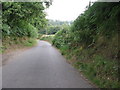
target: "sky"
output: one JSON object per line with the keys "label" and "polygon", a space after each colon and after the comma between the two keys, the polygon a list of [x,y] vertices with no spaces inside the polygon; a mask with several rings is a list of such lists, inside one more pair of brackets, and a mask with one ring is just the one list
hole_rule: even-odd
{"label": "sky", "polygon": [[[84,12],[87,5],[89,5],[89,2],[90,0],[57,0],[53,0],[53,2],[51,6],[46,10],[47,14],[47,17],[46,18],[54,20],[67,21],[74,21],[80,14]],[[97,0],[92,0],[90,1],[95,1]]]}

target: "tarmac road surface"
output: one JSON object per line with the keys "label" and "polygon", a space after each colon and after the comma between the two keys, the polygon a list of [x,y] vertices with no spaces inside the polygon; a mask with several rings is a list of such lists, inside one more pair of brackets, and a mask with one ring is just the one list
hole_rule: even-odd
{"label": "tarmac road surface", "polygon": [[18,55],[10,60],[7,64],[3,66],[2,71],[2,87],[5,88],[93,88],[93,86],[84,79],[83,78],[78,71],[69,64],[67,63],[65,59],[56,48],[55,48],[49,43],[45,41],[39,41],[37,46],[24,51],[19,55]]}

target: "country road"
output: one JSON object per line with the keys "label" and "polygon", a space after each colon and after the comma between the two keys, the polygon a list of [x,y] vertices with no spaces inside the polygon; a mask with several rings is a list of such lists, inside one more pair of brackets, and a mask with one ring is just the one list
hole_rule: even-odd
{"label": "country road", "polygon": [[7,64],[3,66],[2,71],[2,87],[5,88],[93,88],[93,86],[81,76],[79,72],[69,64],[66,62],[65,58],[61,55],[59,51],[53,47],[50,43],[43,41],[39,41],[37,46],[24,51],[19,55],[13,58]]}

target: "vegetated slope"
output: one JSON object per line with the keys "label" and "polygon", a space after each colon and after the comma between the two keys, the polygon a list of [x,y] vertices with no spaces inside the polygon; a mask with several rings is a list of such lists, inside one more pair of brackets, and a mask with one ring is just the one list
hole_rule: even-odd
{"label": "vegetated slope", "polygon": [[53,41],[53,45],[54,45],[61,50],[62,54],[66,56],[66,59],[67,57],[70,63],[71,63],[77,68],[87,77],[94,83],[100,87],[115,88],[120,87],[120,81],[118,70],[119,66],[118,63],[118,54],[119,50],[118,45],[118,32],[120,28],[120,3],[114,3],[106,2],[108,3],[102,2],[96,2],[91,6],[89,6],[87,10],[76,19],[71,27],[63,29],[56,34]]}
{"label": "vegetated slope", "polygon": [[37,39],[38,34],[38,30],[41,30],[46,25],[46,21],[45,16],[46,16],[43,10],[46,9],[43,6],[42,1],[41,3],[39,2],[2,2],[2,32],[3,47],[1,48],[8,48],[8,47],[16,44],[21,45],[25,45],[30,46],[34,44],[35,42],[36,37]]}

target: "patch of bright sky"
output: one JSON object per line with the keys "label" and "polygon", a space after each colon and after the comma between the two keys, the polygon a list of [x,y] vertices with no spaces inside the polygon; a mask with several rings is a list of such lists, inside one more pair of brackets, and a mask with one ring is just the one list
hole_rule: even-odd
{"label": "patch of bright sky", "polygon": [[[67,21],[72,21],[76,19],[80,14],[84,12],[87,5],[89,5],[89,2],[90,0],[53,0],[53,4],[46,10],[47,14],[47,17],[46,18],[54,20]],[[95,0],[91,0],[92,2],[97,1]]]}

